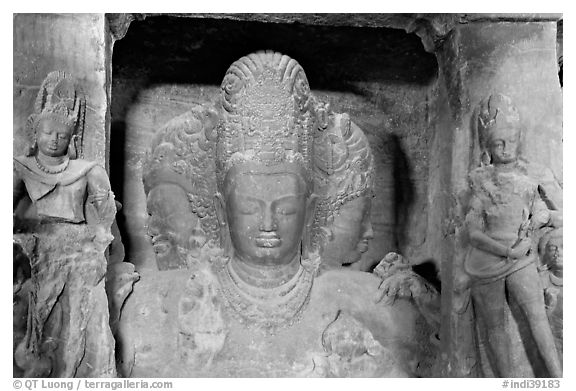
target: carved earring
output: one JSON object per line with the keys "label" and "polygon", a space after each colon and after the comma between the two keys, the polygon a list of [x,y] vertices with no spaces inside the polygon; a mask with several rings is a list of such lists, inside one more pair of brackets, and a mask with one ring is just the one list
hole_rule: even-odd
{"label": "carved earring", "polygon": [[489,152],[488,151],[484,151],[481,155],[481,165],[485,166],[490,165],[491,161],[491,156]]}
{"label": "carved earring", "polygon": [[37,148],[37,143],[36,136],[33,141],[32,145],[29,146],[27,156],[33,156],[36,154],[38,147]]}
{"label": "carved earring", "polygon": [[77,135],[73,135],[70,140],[68,147],[68,157],[73,160],[78,158],[78,154],[76,145]]}

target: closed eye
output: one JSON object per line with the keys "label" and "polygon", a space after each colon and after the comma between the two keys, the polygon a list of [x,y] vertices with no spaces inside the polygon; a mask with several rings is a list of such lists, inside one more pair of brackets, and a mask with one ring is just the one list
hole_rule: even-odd
{"label": "closed eye", "polygon": [[297,213],[297,208],[292,206],[285,206],[287,207],[283,207],[277,208],[277,213],[283,215],[292,215]]}
{"label": "closed eye", "polygon": [[259,208],[257,204],[253,202],[244,202],[246,203],[241,203],[238,208],[238,209],[241,214],[250,215],[255,214],[259,212]]}

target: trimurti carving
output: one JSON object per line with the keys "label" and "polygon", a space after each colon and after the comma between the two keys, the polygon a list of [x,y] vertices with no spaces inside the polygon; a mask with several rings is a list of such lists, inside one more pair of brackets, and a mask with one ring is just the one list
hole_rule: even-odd
{"label": "trimurti carving", "polygon": [[[372,274],[337,268],[317,274],[321,262],[320,249],[312,239],[318,183],[315,179],[315,166],[322,158],[317,138],[327,126],[318,102],[312,94],[302,67],[290,57],[275,52],[258,52],[241,58],[230,66],[222,82],[220,99],[215,108],[218,117],[215,149],[215,214],[217,218],[219,243],[209,239],[196,251],[188,251],[185,262],[191,275],[183,282],[171,281],[184,287],[175,291],[178,317],[150,316],[150,304],[142,305],[143,316],[128,324],[143,342],[136,342],[133,376],[283,377],[290,376],[428,376],[437,348],[428,340],[432,330],[412,302],[401,297],[392,304],[375,303],[381,279]],[[369,151],[359,144],[358,151],[364,151],[359,163],[352,159],[357,176],[341,176],[353,182],[361,180],[368,189],[371,183],[360,170],[370,167]],[[352,135],[345,131],[343,140],[354,140],[356,129],[344,115],[336,115],[350,126]],[[161,344],[145,333],[161,328],[166,337]],[[176,182],[190,183],[192,175]],[[353,141],[347,149],[352,150],[357,144]]]}
{"label": "trimurti carving", "polygon": [[32,143],[30,150],[26,155],[14,158],[14,209],[25,196],[33,206],[25,214],[15,213],[15,228],[19,231],[35,235],[36,239],[34,254],[30,257],[32,286],[29,297],[27,333],[16,349],[15,363],[25,371],[24,376],[79,377],[107,377],[115,375],[114,342],[109,325],[108,303],[104,286],[107,263],[103,253],[111,241],[110,227],[117,211],[106,171],[95,163],[77,158],[84,124],[85,99],[80,88],[68,74],[57,71],[49,74],[41,86],[35,104],[34,110],[27,123]]}
{"label": "trimurti carving", "polygon": [[514,367],[510,358],[516,355],[515,350],[518,346],[512,346],[505,315],[509,304],[508,296],[513,297],[523,311],[534,341],[551,377],[562,377],[562,370],[545,309],[544,300],[536,266],[536,255],[534,237],[540,228],[546,225],[556,226],[561,225],[561,216],[557,211],[551,210],[540,197],[537,178],[530,176],[530,169],[528,164],[519,159],[521,132],[521,124],[519,114],[509,98],[500,94],[495,94],[481,102],[478,117],[478,130],[482,155],[482,166],[469,173],[472,193],[466,218],[470,248],[463,267],[471,280],[471,294],[476,316],[483,323],[480,338],[484,338],[491,366],[496,376],[515,377],[519,368]]}

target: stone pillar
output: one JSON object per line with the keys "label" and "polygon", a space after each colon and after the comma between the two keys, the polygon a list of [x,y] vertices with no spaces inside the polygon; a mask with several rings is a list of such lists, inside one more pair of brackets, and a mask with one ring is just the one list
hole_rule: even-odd
{"label": "stone pillar", "polygon": [[106,133],[109,99],[107,84],[107,64],[110,60],[108,45],[108,29],[104,14],[15,14],[13,28],[14,51],[13,56],[13,102],[14,120],[13,133],[14,137],[13,148],[15,156],[23,153],[28,141],[25,132],[26,119],[32,112],[36,95],[43,80],[50,71],[61,70],[69,73],[75,77],[84,90],[87,99],[86,122],[82,146],[84,159],[96,161],[104,167],[106,163],[107,140]]}
{"label": "stone pillar", "polygon": [[[436,49],[440,70],[439,74],[438,125],[431,155],[431,167],[437,166],[438,173],[431,172],[431,201],[440,200],[429,218],[429,227],[443,227],[426,238],[439,245],[435,256],[442,260],[441,276],[442,282],[442,354],[441,361],[442,375],[451,377],[482,376],[477,350],[474,344],[474,322],[472,310],[466,291],[458,292],[462,263],[468,248],[464,223],[469,194],[467,178],[468,172],[479,165],[478,145],[473,132],[474,112],[480,100],[498,91],[511,97],[518,109],[525,126],[525,132],[522,156],[531,162],[549,167],[560,181],[562,177],[562,96],[556,61],[556,23],[559,15],[483,15],[465,16]],[[525,376],[539,376],[537,367],[533,373],[530,367]],[[528,357],[518,357],[522,361]]]}

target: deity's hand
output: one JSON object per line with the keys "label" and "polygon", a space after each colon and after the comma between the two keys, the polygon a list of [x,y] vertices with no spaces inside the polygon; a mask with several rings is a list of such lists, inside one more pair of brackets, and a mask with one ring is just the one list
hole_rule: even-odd
{"label": "deity's hand", "polygon": [[530,251],[532,247],[532,240],[529,238],[523,238],[508,251],[509,257],[513,259],[519,259],[525,257]]}
{"label": "deity's hand", "polygon": [[378,302],[382,301],[387,304],[391,304],[398,298],[410,298],[413,294],[411,276],[409,273],[399,273],[397,274],[391,275],[382,281],[379,286],[377,296],[375,301]]}

